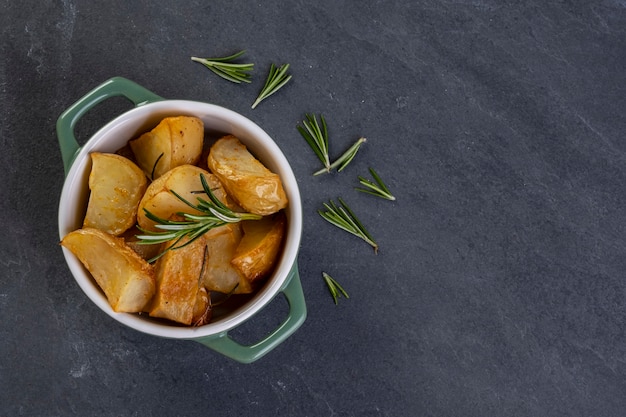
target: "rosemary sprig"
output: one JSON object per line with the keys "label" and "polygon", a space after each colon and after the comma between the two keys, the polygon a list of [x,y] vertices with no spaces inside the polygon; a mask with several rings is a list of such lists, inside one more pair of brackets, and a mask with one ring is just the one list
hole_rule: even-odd
{"label": "rosemary sprig", "polygon": [[320,118],[321,126],[314,114],[305,114],[306,120],[302,121],[302,126],[298,125],[297,129],[315,153],[323,165],[323,168],[312,174],[316,176],[325,173],[330,173],[333,169],[338,168],[337,171],[340,172],[352,161],[362,144],[366,142],[366,138],[361,137],[338,158],[334,162],[330,163],[329,151],[328,131],[326,121],[320,113]]}
{"label": "rosemary sprig", "polygon": [[284,64],[277,68],[272,62],[269,73],[264,86],[255,101],[252,105],[252,109],[256,108],[259,103],[268,97],[275,93],[281,88],[289,81],[291,80],[292,76],[287,74],[287,70],[289,69],[289,64]]}
{"label": "rosemary sprig", "polygon": [[251,75],[250,73],[253,69],[254,64],[252,63],[239,64],[231,62],[245,54],[245,49],[227,57],[211,58],[190,57],[192,61],[200,63],[219,76],[227,80],[235,83],[239,83],[243,82],[247,83],[251,83]]}
{"label": "rosemary sprig", "polygon": [[338,158],[330,165],[328,170],[326,169],[322,169],[314,173],[313,175],[317,175],[321,174],[325,172],[329,172],[338,167],[337,172],[341,172],[352,160],[356,155],[361,145],[367,141],[365,137],[361,137],[349,148]]}
{"label": "rosemary sprig", "polygon": [[378,245],[366,229],[346,203],[340,198],[338,199],[340,206],[337,206],[332,200],[323,204],[327,211],[318,210],[320,216],[335,226],[362,239],[374,248],[376,254],[378,251]]}
{"label": "rosemary sprig", "polygon": [[297,129],[318,157],[324,166],[323,170],[321,171],[330,172],[330,167],[328,143],[328,132],[326,122],[322,114],[320,118],[321,125],[319,124],[315,115],[313,114],[306,114],[306,119],[302,123],[303,126],[298,125]]}
{"label": "rosemary sprig", "polygon": [[359,182],[366,188],[361,188],[355,187],[355,190],[366,193],[386,199],[392,201],[396,200],[396,197],[392,195],[392,194],[388,188],[374,169],[370,167],[369,170],[376,183],[373,182],[361,176],[358,176]]}
{"label": "rosemary sprig", "polygon": [[338,305],[338,299],[342,294],[345,298],[349,298],[348,293],[344,289],[338,282],[325,272],[322,272],[322,276],[333,298],[335,304]]}
{"label": "rosemary sprig", "polygon": [[257,220],[263,217],[256,214],[235,212],[222,203],[212,192],[203,174],[199,174],[204,192],[210,200],[197,197],[197,204],[191,203],[173,190],[169,191],[185,204],[204,214],[192,214],[181,212],[176,213],[184,220],[174,220],[164,219],[155,215],[148,210],[144,209],[147,218],[155,222],[155,227],[161,231],[157,232],[139,228],[144,234],[135,236],[139,239],[139,244],[157,244],[172,241],[174,242],[163,252],[148,261],[152,263],[168,251],[183,247],[191,243],[209,230],[230,223],[235,223],[244,220]]}

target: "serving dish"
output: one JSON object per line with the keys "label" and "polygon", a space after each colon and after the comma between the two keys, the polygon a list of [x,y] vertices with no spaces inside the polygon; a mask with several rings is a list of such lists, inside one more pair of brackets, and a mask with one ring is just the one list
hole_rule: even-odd
{"label": "serving dish", "polygon": [[[297,330],[306,319],[306,305],[298,271],[297,258],[302,232],[302,210],[299,189],[291,167],[277,144],[256,124],[242,115],[220,106],[202,102],[182,100],[166,100],[132,81],[121,77],[114,77],[97,86],[63,112],[57,121],[57,134],[66,176],[59,203],[58,225],[60,238],[81,227],[89,195],[88,182],[91,152],[114,152],[126,144],[128,140],[150,129],[166,116],[187,115],[199,117],[204,122],[206,135],[232,134],[238,137],[259,160],[280,176],[289,201],[285,212],[288,224],[283,251],[272,274],[262,288],[247,300],[232,310],[221,314],[208,324],[197,327],[183,327],[150,318],[146,315],[113,312],[105,296],[91,276],[76,257],[66,249],[62,249],[68,266],[74,278],[87,297],[109,316],[120,323],[141,332],[160,337],[196,341],[226,356],[243,363],[254,362],[275,348]],[[278,327],[254,344],[244,345],[233,339],[228,333],[260,312],[281,293],[290,305],[287,316]],[[130,100],[134,107],[116,117],[100,129],[81,147],[77,141],[75,131],[78,121],[98,104],[110,98],[119,96]]]}

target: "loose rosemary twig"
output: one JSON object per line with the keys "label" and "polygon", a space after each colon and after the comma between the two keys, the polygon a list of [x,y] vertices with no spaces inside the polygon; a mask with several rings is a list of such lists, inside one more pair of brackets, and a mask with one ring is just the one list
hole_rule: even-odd
{"label": "loose rosemary twig", "polygon": [[207,58],[191,57],[191,60],[202,64],[219,76],[227,80],[235,83],[239,83],[243,82],[247,83],[251,83],[251,75],[250,73],[253,69],[254,64],[251,63],[239,64],[231,62],[245,54],[245,49],[229,56],[217,58]]}
{"label": "loose rosemary twig", "polygon": [[320,119],[321,125],[319,124],[315,115],[313,114],[306,114],[306,120],[302,122],[302,126],[298,125],[297,129],[312,149],[324,166],[322,171],[326,172],[330,172],[330,166],[328,142],[328,132],[326,122],[324,117],[320,114]]}
{"label": "loose rosemary twig", "polygon": [[[330,172],[337,167],[337,172],[341,172],[352,160],[355,156],[360,148],[361,145],[367,141],[365,137],[361,137],[336,160],[330,165]],[[325,170],[321,170],[314,173],[315,176],[327,171]]]}
{"label": "loose rosemary twig", "polygon": [[348,293],[344,289],[338,282],[325,272],[322,273],[323,278],[333,298],[335,304],[338,305],[338,299],[342,294],[345,298],[349,298]]}
{"label": "loose rosemary twig", "polygon": [[145,208],[146,217],[155,222],[155,227],[161,231],[156,232],[139,228],[144,234],[137,235],[140,244],[157,244],[172,241],[174,242],[164,251],[150,260],[151,263],[168,251],[184,247],[200,237],[209,230],[230,223],[235,223],[245,220],[257,220],[263,217],[256,214],[235,212],[223,204],[212,192],[203,174],[199,174],[204,193],[209,197],[209,201],[197,196],[198,204],[193,204],[171,189],[172,194],[185,204],[204,214],[192,214],[181,212],[176,213],[185,220],[172,220],[160,218]]}
{"label": "loose rosemary twig", "polygon": [[325,210],[318,210],[320,216],[335,226],[362,239],[374,248],[376,254],[378,251],[378,245],[366,229],[346,203],[340,198],[339,199],[340,206],[337,206],[332,200],[328,203],[324,203]]}
{"label": "loose rosemary twig", "polygon": [[392,201],[396,200],[396,197],[392,195],[392,194],[388,188],[384,183],[380,177],[373,168],[368,168],[371,174],[375,181],[375,183],[361,176],[358,176],[359,182],[366,188],[360,188],[356,187],[355,190],[366,193],[386,199]]}
{"label": "loose rosemary twig", "polygon": [[350,163],[357,153],[361,145],[366,142],[366,138],[361,137],[338,158],[330,164],[327,126],[324,117],[320,114],[321,127],[314,114],[306,114],[306,120],[302,121],[302,126],[298,125],[297,129],[315,153],[323,164],[323,168],[312,174],[316,176],[325,173],[329,173],[336,168],[339,173]]}
{"label": "loose rosemary twig", "polygon": [[271,64],[270,70],[264,86],[255,101],[252,105],[252,109],[256,108],[259,103],[268,97],[275,93],[287,83],[291,80],[292,76],[287,74],[287,70],[289,69],[289,64],[283,64],[278,68],[273,64]]}

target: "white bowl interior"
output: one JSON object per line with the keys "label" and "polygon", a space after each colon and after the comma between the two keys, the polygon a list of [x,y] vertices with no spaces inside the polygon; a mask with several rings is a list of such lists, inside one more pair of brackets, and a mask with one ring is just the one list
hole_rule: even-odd
{"label": "white bowl interior", "polygon": [[81,227],[89,195],[88,182],[91,152],[113,152],[122,147],[131,139],[155,126],[165,116],[190,115],[202,118],[208,135],[232,134],[238,137],[259,160],[281,177],[289,202],[286,212],[288,225],[283,252],[272,275],[261,289],[244,304],[227,314],[206,325],[198,327],[183,327],[152,319],[145,315],[117,313],[112,310],[105,296],[86,269],[71,252],[63,248],[65,258],[72,274],[81,288],[96,305],[114,319],[136,330],[162,337],[190,339],[218,334],[231,329],[244,322],[265,306],[283,287],[291,269],[295,264],[302,231],[302,212],[300,195],[295,177],[284,155],[273,140],[257,125],[242,115],[219,106],[199,102],[179,100],[166,100],[137,107],[121,115],[100,129],[80,150],[67,176],[61,195],[59,209],[59,232],[61,239],[68,233]]}

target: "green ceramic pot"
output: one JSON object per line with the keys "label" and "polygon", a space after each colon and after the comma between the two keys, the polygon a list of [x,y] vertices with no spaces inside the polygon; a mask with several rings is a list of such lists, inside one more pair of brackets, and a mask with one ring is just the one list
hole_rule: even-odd
{"label": "green ceramic pot", "polygon": [[[152,129],[164,116],[191,115],[202,119],[208,132],[216,134],[234,134],[270,169],[280,175],[290,204],[286,210],[288,225],[283,252],[272,275],[260,290],[231,311],[226,312],[207,325],[196,327],[184,327],[155,320],[143,315],[114,312],[96,283],[77,258],[63,247],[63,252],[71,273],[88,298],[107,314],[119,322],[138,331],[161,337],[196,341],[243,364],[253,362],[271,351],[296,331],[306,319],[306,307],[297,267],[297,257],[302,231],[302,207],[298,186],[291,167],[276,143],[256,124],[239,114],[219,106],[200,102],[180,100],[166,100],[127,79],[115,77],[98,86],[76,102],[61,115],[57,122],[57,134],[62,154],[66,177],[59,204],[59,233],[61,238],[81,226],[88,198],[89,154],[94,151],[113,152],[139,133]],[[260,312],[281,293],[290,305],[287,316],[278,327],[256,343],[250,345],[238,343],[228,333]],[[120,115],[100,129],[82,147],[78,144],[74,133],[77,122],[100,102],[116,96],[126,97],[135,105],[132,109]]]}

